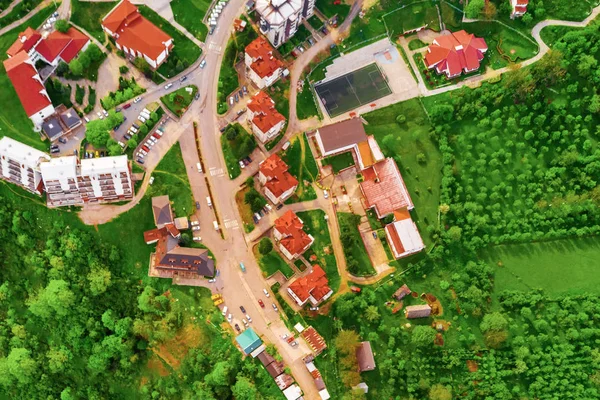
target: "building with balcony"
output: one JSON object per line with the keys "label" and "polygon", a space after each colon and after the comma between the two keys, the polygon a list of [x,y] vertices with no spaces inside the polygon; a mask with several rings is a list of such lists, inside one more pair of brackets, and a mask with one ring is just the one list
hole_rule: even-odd
{"label": "building with balcony", "polygon": [[303,222],[293,211],[288,210],[285,214],[276,220],[275,219],[273,234],[278,243],[280,251],[290,260],[297,258],[301,255],[311,246],[314,241],[314,238],[303,230]]}
{"label": "building with balcony", "polygon": [[52,158],[50,161],[42,163],[40,166],[45,189],[47,194],[47,204],[54,207],[76,205],[83,204],[83,200],[80,194],[80,189],[78,183],[79,168],[77,156],[69,156],[64,157]]}
{"label": "building with balcony", "polygon": [[283,63],[273,55],[274,48],[261,36],[250,43],[245,49],[245,57],[246,73],[249,79],[253,81],[260,90],[271,85],[279,79],[283,72]]}
{"label": "building with balcony", "polygon": [[84,159],[80,161],[80,173],[78,177],[78,185],[80,188],[80,193],[84,202],[98,202],[113,201],[129,199],[133,197],[133,189],[127,156],[106,157],[102,158]]}
{"label": "building with balcony", "polygon": [[51,159],[47,154],[8,137],[2,137],[0,140],[0,177],[6,181],[13,183],[33,193],[40,195],[43,191],[44,187],[40,168],[40,164]]}
{"label": "building with balcony", "polygon": [[288,172],[288,166],[276,153],[259,163],[259,173],[258,178],[261,185],[263,186],[265,195],[272,203],[277,204],[282,203],[294,193],[298,185],[297,179]]}
{"label": "building with balcony", "polygon": [[274,101],[263,90],[252,97],[247,106],[247,120],[249,121],[252,131],[261,142],[265,143],[276,137],[281,131],[285,125],[285,117],[276,110]]}
{"label": "building with balcony", "polygon": [[257,0],[256,5],[256,10],[260,17],[260,31],[267,37],[274,47],[278,47],[284,43],[296,33],[303,20],[311,17],[314,13],[315,0]]}

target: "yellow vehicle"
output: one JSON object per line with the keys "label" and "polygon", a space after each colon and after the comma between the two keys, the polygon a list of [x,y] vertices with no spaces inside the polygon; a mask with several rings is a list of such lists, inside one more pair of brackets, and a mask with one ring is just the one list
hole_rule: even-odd
{"label": "yellow vehicle", "polygon": [[214,301],[214,305],[217,306],[225,302],[224,301],[221,297],[220,299],[218,299]]}
{"label": "yellow vehicle", "polygon": [[211,296],[211,299],[214,300],[221,298],[223,296],[220,294],[215,294]]}

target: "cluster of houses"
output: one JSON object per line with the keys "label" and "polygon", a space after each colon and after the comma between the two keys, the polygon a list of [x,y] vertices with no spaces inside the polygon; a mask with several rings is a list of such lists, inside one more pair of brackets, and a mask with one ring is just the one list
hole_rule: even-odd
{"label": "cluster of houses", "polygon": [[148,231],[144,232],[144,241],[148,244],[156,244],[156,251],[150,255],[149,276],[174,279],[195,279],[214,276],[215,272],[214,260],[209,255],[207,249],[180,247],[181,231],[189,229],[190,225],[186,217],[174,218],[170,200],[168,195],[152,197],[152,209],[156,228]]}
{"label": "cluster of houses", "polygon": [[87,159],[80,159],[75,156],[67,156],[51,158],[48,154],[26,145],[8,137],[2,137],[0,141],[0,178],[17,185],[35,194],[40,195],[45,192],[47,196],[47,204],[52,207],[78,205],[89,203],[100,203],[132,199],[133,193],[130,166],[126,155],[110,157]]}
{"label": "cluster of houses", "polygon": [[393,221],[385,226],[385,232],[393,254],[396,259],[404,257],[419,252],[425,247],[416,225],[412,219],[410,213],[414,206],[395,161],[390,158],[385,158],[373,136],[367,136],[361,120],[357,118],[354,118],[319,128],[313,135],[322,156],[325,157],[351,151],[354,155],[363,178],[360,187],[363,197],[365,209],[373,209],[379,219],[393,214]]}
{"label": "cluster of houses", "polygon": [[8,58],[3,63],[8,76],[27,115],[37,130],[41,129],[45,120],[55,114],[55,109],[45,88],[44,83],[35,65],[40,60],[54,68],[61,62],[70,62],[82,51],[86,49],[90,42],[89,38],[71,26],[66,33],[55,31],[44,37],[36,29],[28,28],[19,33],[17,40],[8,48],[7,53]]}
{"label": "cluster of houses", "polygon": [[[432,309],[430,305],[426,304],[416,305],[408,306],[404,308],[405,317],[408,319],[429,317],[431,315]],[[406,284],[404,284],[391,296],[399,301],[408,295],[410,295],[412,292]]]}

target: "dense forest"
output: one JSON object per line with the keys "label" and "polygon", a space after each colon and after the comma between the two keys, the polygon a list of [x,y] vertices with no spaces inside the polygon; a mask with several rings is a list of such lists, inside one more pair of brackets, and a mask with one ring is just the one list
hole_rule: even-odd
{"label": "dense forest", "polygon": [[220,328],[222,318],[210,301],[209,292],[204,289],[174,287],[166,291],[158,289],[164,282],[153,281],[157,286],[144,286],[123,264],[122,253],[128,249],[125,243],[122,248],[106,243],[91,229],[70,226],[64,212],[45,209],[43,205],[29,207],[23,212],[20,204],[23,200],[4,184],[0,189],[0,253],[3,259],[0,277],[0,397],[15,399],[97,399],[140,398],[157,399],[188,398],[205,399],[246,398],[280,398],[280,393],[264,369],[253,362],[244,362],[239,351],[233,346],[229,332]]}

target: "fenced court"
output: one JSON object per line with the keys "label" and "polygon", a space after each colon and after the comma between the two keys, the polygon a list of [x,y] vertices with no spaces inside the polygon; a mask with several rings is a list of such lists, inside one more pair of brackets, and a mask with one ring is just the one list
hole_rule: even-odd
{"label": "fenced court", "polygon": [[369,103],[386,96],[392,93],[386,79],[375,62],[364,67],[315,86],[315,90],[330,117],[333,118],[348,111]]}

